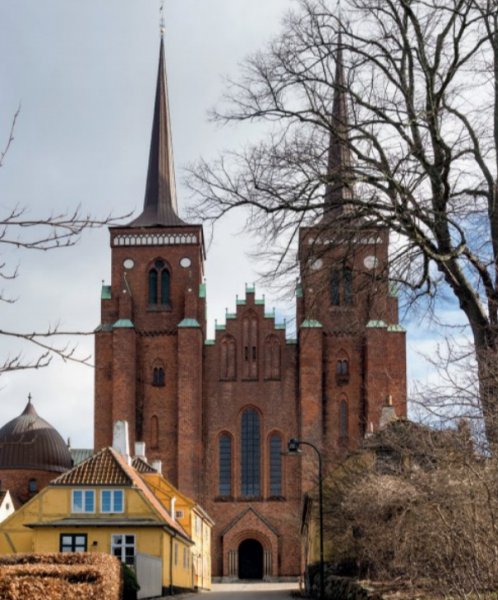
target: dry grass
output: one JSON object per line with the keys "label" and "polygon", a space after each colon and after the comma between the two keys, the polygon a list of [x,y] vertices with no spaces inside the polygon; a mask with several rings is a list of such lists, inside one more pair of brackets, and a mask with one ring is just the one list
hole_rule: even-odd
{"label": "dry grass", "polygon": [[19,554],[0,557],[0,599],[5,600],[120,600],[122,585],[120,563],[116,558],[106,554],[70,553],[58,554]]}

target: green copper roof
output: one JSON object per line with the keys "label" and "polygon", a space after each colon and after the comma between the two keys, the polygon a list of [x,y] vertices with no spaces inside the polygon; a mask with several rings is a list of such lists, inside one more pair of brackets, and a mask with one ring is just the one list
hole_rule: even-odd
{"label": "green copper roof", "polygon": [[279,324],[275,324],[275,329],[278,330],[285,330],[286,328],[286,323],[281,323]]}
{"label": "green copper roof", "polygon": [[110,300],[111,298],[111,286],[107,285],[102,285],[101,295],[101,299],[104,300]]}
{"label": "green copper roof", "polygon": [[179,328],[191,328],[198,327],[199,329],[200,325],[196,319],[188,318],[184,318],[178,325]]}
{"label": "green copper roof", "polygon": [[239,305],[245,305],[246,303],[245,299],[237,299],[236,304]]}
{"label": "green copper roof", "polygon": [[322,325],[319,321],[311,319],[308,319],[302,322],[301,328],[320,328],[323,326]]}
{"label": "green copper roof", "polygon": [[367,323],[366,327],[369,328],[386,328],[388,327],[386,323],[382,320],[371,320]]}
{"label": "green copper roof", "polygon": [[255,293],[256,289],[256,288],[255,284],[247,284],[246,283],[245,288],[246,293]]}
{"label": "green copper roof", "polygon": [[298,284],[296,288],[296,297],[299,298],[303,298],[303,292],[302,285],[300,284]]}
{"label": "green copper roof", "polygon": [[215,340],[210,339],[206,339],[204,342],[204,345],[209,345],[214,346],[215,344]]}
{"label": "green copper roof", "polygon": [[103,324],[105,325],[100,324],[94,331],[94,333],[101,332],[107,332],[112,331],[113,327],[111,324]]}
{"label": "green copper roof", "polygon": [[389,332],[406,332],[406,330],[399,324],[391,324],[393,325],[389,325],[387,329],[388,329]]}
{"label": "green copper roof", "polygon": [[236,319],[237,317],[238,316],[234,313],[226,313],[225,316],[226,319]]}
{"label": "green copper roof", "polygon": [[286,339],[286,344],[289,345],[297,345],[298,341],[297,339],[293,338],[290,338]]}
{"label": "green copper roof", "polygon": [[264,317],[268,319],[270,319],[275,318],[275,314],[273,313],[265,313]]}
{"label": "green copper roof", "polygon": [[221,331],[226,330],[226,326],[225,324],[219,325],[220,324],[215,324],[215,330],[219,330]]}
{"label": "green copper roof", "polygon": [[206,285],[205,283],[201,283],[199,286],[199,298],[206,298]]}
{"label": "green copper roof", "polygon": [[397,283],[393,282],[389,282],[389,297],[393,297],[394,298],[398,297],[398,287]]}
{"label": "green copper roof", "polygon": [[134,326],[131,320],[127,319],[120,319],[114,323],[113,328],[134,328]]}
{"label": "green copper roof", "polygon": [[255,305],[264,305],[265,303],[265,299],[263,298],[261,299],[255,299]]}

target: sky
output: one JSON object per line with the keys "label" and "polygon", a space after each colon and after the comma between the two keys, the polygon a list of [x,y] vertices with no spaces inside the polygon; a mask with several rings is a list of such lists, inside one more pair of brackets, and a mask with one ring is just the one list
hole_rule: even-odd
{"label": "sky", "polygon": [[[0,148],[5,148],[15,111],[21,105],[13,142],[0,172],[0,209],[5,215],[13,206],[24,207],[28,219],[72,211],[80,205],[83,212],[99,217],[140,212],[143,203],[159,47],[159,0],[26,0],[0,2]],[[190,193],[181,185],[183,167],[197,159],[214,157],[224,148],[241,147],[252,133],[247,126],[220,128],[207,120],[207,111],[221,99],[224,76],[235,76],[242,58],[262,47],[279,29],[282,16],[292,5],[292,0],[166,0],[164,5],[166,58],[175,164],[180,212],[184,216]],[[44,330],[59,323],[61,330],[84,332],[90,335],[70,338],[77,345],[76,356],[85,357],[93,354],[93,331],[99,324],[101,282],[110,283],[110,254],[108,228],[87,231],[75,247],[46,252],[26,251],[0,245],[0,262],[20,271],[16,280],[3,282],[5,292],[18,301],[1,305],[1,329],[27,332]],[[30,393],[37,411],[77,448],[93,446],[93,368],[55,358],[47,369],[10,372],[0,377],[0,427],[22,411]],[[224,323],[225,308],[234,311],[236,295],[243,296],[246,283],[257,281],[257,267],[247,256],[256,240],[242,234],[245,215],[236,213],[218,224],[208,251],[206,267],[208,314],[211,331],[216,319]],[[431,368],[416,352],[434,347],[434,335],[416,326],[408,331],[409,378],[422,380],[431,376]],[[22,348],[11,338],[1,337],[0,360]],[[293,305],[276,305],[279,318],[294,313]],[[268,290],[257,287],[258,298],[265,292],[269,311],[276,304]],[[36,358],[36,349],[23,345],[25,362]]]}

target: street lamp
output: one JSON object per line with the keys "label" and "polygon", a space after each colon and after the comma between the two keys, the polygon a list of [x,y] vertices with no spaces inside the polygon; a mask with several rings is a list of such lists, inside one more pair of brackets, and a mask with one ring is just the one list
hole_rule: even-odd
{"label": "street lamp", "polygon": [[311,443],[299,440],[295,438],[291,438],[286,451],[282,452],[282,455],[291,456],[301,456],[305,454],[299,449],[299,446],[303,445],[311,447],[316,453],[318,457],[319,498],[319,517],[320,539],[320,600],[325,600],[325,589],[324,566],[324,550],[323,527],[323,496],[322,473],[322,459],[321,454],[317,447]]}

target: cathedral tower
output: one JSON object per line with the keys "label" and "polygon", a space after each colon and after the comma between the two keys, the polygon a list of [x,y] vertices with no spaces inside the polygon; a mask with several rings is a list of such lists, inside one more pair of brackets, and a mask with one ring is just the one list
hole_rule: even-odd
{"label": "cathedral tower", "polygon": [[[101,324],[96,334],[95,450],[112,444],[112,422],[123,418],[129,422],[131,441],[146,441],[149,459],[161,459],[164,464],[164,474],[188,495],[198,496],[200,475],[202,342],[205,330],[204,269],[204,244],[202,226],[186,224],[178,215],[163,41],[161,37],[158,73],[144,206],[142,213],[126,226],[111,227],[112,268],[111,285],[102,287]],[[177,469],[180,455],[182,459],[182,470]]]}

